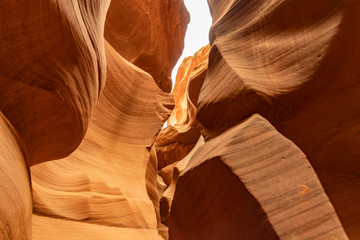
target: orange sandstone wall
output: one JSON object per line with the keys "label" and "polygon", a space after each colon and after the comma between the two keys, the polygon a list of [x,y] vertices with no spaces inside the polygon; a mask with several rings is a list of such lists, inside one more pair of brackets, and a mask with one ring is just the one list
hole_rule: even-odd
{"label": "orange sandstone wall", "polygon": [[118,0],[112,0],[108,13],[105,29],[105,37],[110,44],[126,59],[150,74],[158,85],[163,91],[170,92],[172,87],[171,76],[171,72],[182,52],[184,45],[184,38],[188,23],[190,20],[190,16],[184,4],[183,0],[176,1],[172,0],[134,0],[130,1]]}
{"label": "orange sandstone wall", "polygon": [[[356,1],[307,1],[287,0],[265,1],[224,1],[208,0],[213,20],[210,35],[211,48],[207,73],[201,88],[196,108],[196,121],[206,142],[191,155],[187,166],[178,177],[167,222],[170,239],[197,239],[201,238],[218,239],[349,239],[357,239],[360,235],[359,209],[356,204],[359,200],[357,175],[360,165],[356,162],[359,158],[360,128],[359,69],[356,65],[360,55],[356,46],[360,39],[360,23],[358,19],[360,8]],[[165,170],[159,173],[168,178]]]}
{"label": "orange sandstone wall", "polygon": [[[184,60],[178,72],[173,95],[169,93],[171,86],[171,71],[182,51],[185,32],[190,18],[182,0],[131,1],[121,0],[92,1],[18,0],[0,4],[0,157],[0,239],[32,239],[36,240],[161,239],[181,240],[204,239],[360,239],[359,175],[360,141],[360,71],[357,66],[360,54],[360,6],[356,0],[276,0],[272,1],[208,0],[213,22],[210,32],[210,44]],[[166,120],[169,127],[161,129]]]}
{"label": "orange sandstone wall", "polygon": [[195,54],[184,59],[179,68],[176,78],[175,86],[173,91],[175,106],[167,122],[168,126],[162,130],[156,140],[155,145],[158,162],[159,162],[158,167],[159,170],[168,165],[180,160],[188,154],[195,145],[200,136],[200,130],[197,125],[196,120],[196,109],[197,101],[203,81],[207,72],[208,61],[210,46],[208,45],[198,50]]}
{"label": "orange sandstone wall", "polygon": [[[67,158],[37,165],[31,168],[34,204],[33,227],[33,239],[63,239],[70,235],[74,239],[160,239],[157,228],[157,218],[153,203],[147,193],[145,176],[150,157],[149,150],[164,122],[169,115],[171,109],[164,107],[172,104],[171,96],[161,91],[155,83],[150,75],[123,59],[110,45],[106,43],[107,67],[107,81],[104,91],[99,100],[86,136],[77,150]],[[50,232],[55,233],[49,236]]]}
{"label": "orange sandstone wall", "polygon": [[359,19],[360,7],[357,1],[304,1],[288,0],[266,1],[216,1],[208,0],[213,17],[213,24],[210,32],[211,48],[208,73],[199,96],[197,120],[206,139],[212,139],[256,113],[262,114],[279,132],[292,141],[304,152],[317,174],[347,233],[351,239],[357,239],[360,235],[360,221],[359,217],[360,209],[357,204],[360,198],[358,188],[360,183],[356,177],[360,170],[359,158],[360,128],[360,100],[359,83],[360,71],[357,65],[360,54],[357,46],[360,39],[360,23]]}
{"label": "orange sandstone wall", "polygon": [[[167,229],[160,223],[159,195],[153,193],[157,190],[157,163],[150,160],[150,150],[160,129],[170,114],[173,107],[172,95],[164,92],[171,90],[170,73],[182,51],[184,36],[189,16],[182,1],[147,1],[136,18],[137,24],[151,20],[151,27],[136,28],[131,19],[127,19],[127,24],[141,35],[144,29],[148,32],[139,39],[144,46],[135,43],[137,38],[127,31],[128,40],[120,42],[122,28],[116,18],[130,12],[134,4],[124,1],[93,1],[71,1],[36,0],[31,2],[26,1],[6,2],[0,6],[0,34],[2,41],[0,48],[0,86],[1,140],[0,190],[1,194],[0,221],[0,239],[167,239]],[[105,29],[105,19],[110,5],[109,13]],[[109,38],[110,44],[105,41],[104,34]],[[132,48],[129,55],[123,51]],[[168,21],[170,15],[174,21]]]}

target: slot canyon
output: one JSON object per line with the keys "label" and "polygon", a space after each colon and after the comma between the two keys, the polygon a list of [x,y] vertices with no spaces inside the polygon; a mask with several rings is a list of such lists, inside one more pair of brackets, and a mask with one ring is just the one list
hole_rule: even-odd
{"label": "slot canyon", "polygon": [[360,6],[359,0],[204,0],[210,9],[212,24],[208,34],[209,43],[183,60],[173,80],[171,74],[184,49],[184,39],[191,17],[183,0],[3,0],[0,7],[0,240],[272,240],[360,240],[360,162],[360,66]]}

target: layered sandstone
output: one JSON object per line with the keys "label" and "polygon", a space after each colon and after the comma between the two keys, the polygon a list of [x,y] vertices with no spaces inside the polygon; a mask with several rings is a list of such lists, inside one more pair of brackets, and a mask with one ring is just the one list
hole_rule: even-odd
{"label": "layered sandstone", "polygon": [[[110,45],[106,43],[107,67],[107,82],[102,95],[99,100],[87,133],[83,141],[77,150],[67,158],[34,166],[31,169],[34,205],[33,230],[33,239],[63,239],[70,235],[74,239],[160,239],[158,232],[158,223],[155,209],[159,205],[154,205],[148,194],[147,181],[152,180],[146,178],[150,155],[149,149],[154,141],[156,135],[169,115],[171,110],[165,106],[172,106],[172,100],[170,96],[159,89],[150,75],[123,59]],[[48,237],[50,228],[53,234]],[[148,169],[154,171],[154,177],[157,169]]]}
{"label": "layered sandstone", "polygon": [[[276,0],[272,1],[208,0],[213,20],[210,36],[210,44],[184,60],[177,75],[173,96],[168,93],[171,88],[170,73],[181,53],[189,16],[182,0],[130,1],[121,0],[91,1],[20,0],[4,2],[0,7],[0,140],[0,238],[12,240],[103,239],[210,239],[358,239],[360,235],[359,179],[360,137],[360,69],[356,66],[360,53],[357,44],[360,40],[360,6],[356,0]],[[161,129],[166,120],[169,127]]]}
{"label": "layered sandstone", "polygon": [[193,148],[197,142],[201,134],[196,122],[196,115],[197,111],[196,107],[201,87],[207,72],[208,61],[210,46],[208,45],[199,49],[195,54],[184,59],[177,73],[175,85],[173,91],[175,106],[167,122],[168,126],[161,131],[155,142],[155,146],[158,162],[158,168],[159,170],[168,165],[178,161],[185,157]]}
{"label": "layered sandstone", "polygon": [[213,23],[210,33],[211,48],[208,73],[201,90],[199,98],[197,119],[205,139],[215,138],[231,127],[239,123],[254,113],[259,113],[273,124],[279,132],[291,140],[305,153],[315,170],[349,237],[356,240],[359,236],[360,209],[356,203],[360,200],[358,189],[360,183],[357,177],[360,167],[358,161],[360,154],[359,142],[360,113],[359,109],[360,95],[359,81],[360,72],[357,66],[360,51],[357,47],[360,37],[359,19],[360,7],[356,1],[300,1],[288,0],[266,1],[218,1],[208,0],[213,18]]}
{"label": "layered sandstone", "polygon": [[31,239],[31,227],[32,199],[29,173],[26,163],[26,156],[23,150],[23,144],[18,134],[14,128],[0,111],[0,137],[1,141],[0,148],[0,226],[0,239],[4,240],[21,239]]}
{"label": "layered sandstone", "polygon": [[173,163],[162,168],[158,173],[161,178],[167,187],[161,192],[160,206],[160,210],[161,222],[168,226],[168,222],[172,205],[173,200],[176,188],[178,179],[180,175],[184,170],[187,166],[191,158],[194,154],[204,143],[204,139],[201,135],[196,144],[188,154],[184,158],[179,161]]}
{"label": "layered sandstone", "polygon": [[[129,56],[122,52],[118,44],[116,49],[104,41],[105,16],[111,1],[81,1],[65,2],[39,0],[30,3],[25,1],[2,4],[0,8],[1,18],[0,34],[3,40],[0,49],[0,89],[1,137],[4,146],[1,150],[1,180],[0,184],[1,198],[1,239],[132,239],[167,239],[167,229],[160,223],[159,196],[153,193],[157,188],[157,163],[150,160],[150,149],[159,131],[170,114],[173,104],[172,96],[160,90],[170,88],[168,77],[182,50],[184,36],[189,17],[182,1],[172,2],[148,1],[143,18],[137,17],[138,22],[147,22],[150,11],[152,20],[151,27],[141,42],[151,35],[151,40],[141,51],[138,44],[131,47],[139,51]],[[129,11],[130,5],[124,1],[112,1],[108,22],[114,12]],[[136,67],[121,56],[119,52],[131,58],[140,68]],[[121,38],[114,26],[109,27],[115,34],[110,36]],[[122,49],[127,49],[132,43],[132,36]],[[150,62],[144,50],[150,48]],[[171,15],[175,21],[164,21]],[[29,171],[30,167],[32,180],[30,184]],[[119,9],[116,5],[127,6]],[[111,38],[112,44],[118,43]]]}
{"label": "layered sandstone", "polygon": [[103,36],[106,13],[110,1],[72,1],[71,4],[65,1],[36,0],[32,1],[21,0],[19,1],[8,1],[1,4],[0,9],[0,37],[2,42],[0,46],[0,109],[24,140],[28,157],[27,159],[28,165],[33,165],[41,162],[60,158],[68,155],[77,148],[85,134],[95,105],[105,83],[105,57]]}
{"label": "layered sandstone", "polygon": [[184,37],[190,17],[184,4],[183,0],[179,1],[169,0],[134,0],[130,1],[118,0],[112,0],[108,13],[105,30],[105,37],[110,44],[126,59],[150,74],[158,85],[163,91],[170,92],[172,87],[171,76],[171,72],[182,52],[184,45]]}
{"label": "layered sandstone", "polygon": [[254,115],[242,123],[228,130],[219,136],[206,142],[194,153],[187,165],[178,178],[168,223],[170,239],[316,239],[347,239],[340,222],[313,169],[303,153],[290,141],[284,137],[267,121],[259,115]]}

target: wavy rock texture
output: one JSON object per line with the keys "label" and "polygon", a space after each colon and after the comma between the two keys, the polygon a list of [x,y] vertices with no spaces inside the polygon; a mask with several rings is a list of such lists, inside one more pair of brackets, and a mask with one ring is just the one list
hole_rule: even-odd
{"label": "wavy rock texture", "polygon": [[302,152],[290,141],[277,132],[275,128],[259,115],[254,115],[244,122],[230,129],[221,135],[208,141],[199,148],[194,154],[178,179],[169,219],[169,231],[170,239],[316,239],[347,239],[340,222],[313,169]]}
{"label": "wavy rock texture", "polygon": [[190,20],[190,16],[182,0],[177,1],[171,0],[138,0],[134,1],[112,0],[108,13],[105,30],[105,37],[112,46],[124,57],[129,61],[152,75],[158,86],[166,92],[170,92],[172,84],[171,79],[171,72],[182,52],[184,45],[184,38],[188,23]]}
{"label": "wavy rock texture", "polygon": [[181,53],[189,16],[182,0],[176,1],[75,0],[71,1],[45,0],[17,0],[0,4],[0,182],[0,239],[70,240],[145,239],[317,239],[360,239],[359,177],[360,139],[360,91],[359,78],[360,6],[356,0],[252,0],[208,0],[213,19],[210,35],[210,46],[206,46],[184,61],[178,73],[174,90],[175,108],[168,122],[169,127],[159,132],[174,106],[171,94],[171,71]]}
{"label": "wavy rock texture", "polygon": [[156,140],[155,145],[158,162],[158,168],[159,170],[168,165],[178,161],[185,157],[193,148],[197,142],[200,136],[200,130],[197,126],[196,119],[196,106],[201,87],[207,72],[208,61],[210,46],[208,45],[200,49],[192,56],[185,58],[180,66],[177,74],[175,86],[173,91],[175,106],[167,122],[169,126],[162,130]]}
{"label": "wavy rock texture", "polygon": [[30,165],[67,156],[78,146],[83,138],[99,95],[105,83],[105,60],[103,36],[104,23],[107,10],[110,1],[71,1],[37,0],[31,1],[22,0],[18,1],[6,1],[0,5],[0,36],[1,40],[0,49],[0,109],[19,133],[25,142],[28,156],[27,160]]}
{"label": "wavy rock texture", "polygon": [[23,145],[16,131],[10,123],[0,111],[0,137],[1,141],[0,148],[0,225],[0,239],[4,240],[21,239],[31,239],[31,224],[32,202],[31,189],[29,175],[25,159],[25,155],[23,151]]}
{"label": "wavy rock texture", "polygon": [[172,100],[170,96],[159,89],[150,75],[123,59],[108,43],[106,47],[107,61],[107,82],[103,93],[99,100],[86,136],[77,150],[67,158],[37,165],[31,168],[34,202],[33,239],[62,239],[66,238],[79,239],[160,239],[157,228],[157,217],[155,213],[155,207],[148,194],[146,186],[147,182],[145,178],[150,155],[149,151],[157,133],[170,113],[170,109],[165,106],[172,106]]}
{"label": "wavy rock texture", "polygon": [[307,156],[318,175],[350,239],[358,239],[360,235],[360,208],[357,204],[360,200],[358,175],[360,171],[358,160],[360,156],[360,134],[360,89],[359,85],[360,71],[357,65],[360,59],[360,50],[357,46],[360,40],[360,6],[357,1],[349,0],[312,1],[307,0],[245,1],[236,0],[228,1],[208,0],[214,21],[210,34],[211,48],[208,73],[201,90],[199,98],[197,119],[206,140],[219,136],[226,130],[242,121],[253,113],[259,113],[271,122],[280,133],[294,142]]}
{"label": "wavy rock texture", "polygon": [[166,189],[162,192],[160,202],[160,210],[161,222],[168,226],[168,219],[170,215],[170,211],[172,204],[173,199],[176,188],[177,181],[179,176],[183,171],[186,167],[191,158],[198,148],[204,144],[204,139],[201,135],[199,139],[193,148],[188,155],[179,161],[173,163],[161,169],[158,173],[161,177],[166,185]]}

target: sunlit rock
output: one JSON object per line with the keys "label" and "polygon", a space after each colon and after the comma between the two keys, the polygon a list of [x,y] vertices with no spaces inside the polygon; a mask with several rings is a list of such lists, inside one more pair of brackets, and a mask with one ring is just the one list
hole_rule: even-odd
{"label": "sunlit rock", "polygon": [[166,166],[182,159],[190,152],[197,142],[200,136],[200,132],[196,122],[196,106],[201,87],[207,72],[208,61],[210,46],[208,45],[198,50],[195,54],[184,59],[178,70],[175,86],[173,91],[175,104],[175,107],[167,122],[168,126],[162,130],[156,140],[155,145],[158,161],[158,166],[159,170]]}
{"label": "sunlit rock", "polygon": [[313,169],[303,153],[290,141],[277,132],[275,128],[259,115],[254,115],[242,123],[228,130],[219,136],[206,142],[194,153],[185,168],[178,177],[168,222],[170,239],[264,239],[348,239],[336,214]]}
{"label": "sunlit rock", "polygon": [[[33,232],[33,239],[63,239],[69,236],[75,239],[161,239],[158,231],[156,209],[148,194],[147,183],[149,178],[145,179],[150,157],[149,150],[158,132],[169,115],[171,110],[166,107],[172,104],[171,96],[159,89],[150,75],[123,59],[110,45],[106,43],[107,67],[107,83],[98,103],[86,136],[77,150],[67,158],[34,166],[31,169],[34,205]],[[153,173],[156,177],[156,168]]]}
{"label": "sunlit rock", "polygon": [[127,60],[151,74],[155,81],[163,91],[170,92],[172,84],[171,79],[171,74],[172,70],[180,56],[184,47],[184,37],[190,17],[182,0],[177,1],[143,0],[134,0],[130,1],[122,0],[112,0],[108,13],[105,30],[105,37],[110,44]]}
{"label": "sunlit rock", "polygon": [[359,142],[360,110],[360,89],[359,85],[360,71],[357,65],[360,58],[360,51],[357,46],[360,39],[360,8],[357,1],[325,0],[315,1],[286,0],[266,1],[221,1],[209,0],[213,21],[210,33],[211,48],[208,72],[199,97],[197,120],[206,140],[219,136],[226,130],[242,121],[254,113],[259,113],[273,124],[279,132],[292,141],[305,153],[318,175],[344,227],[350,238],[357,239],[360,235],[360,208],[357,204],[360,199],[359,187],[360,180],[356,177],[360,171],[360,165],[358,161],[360,154]]}

